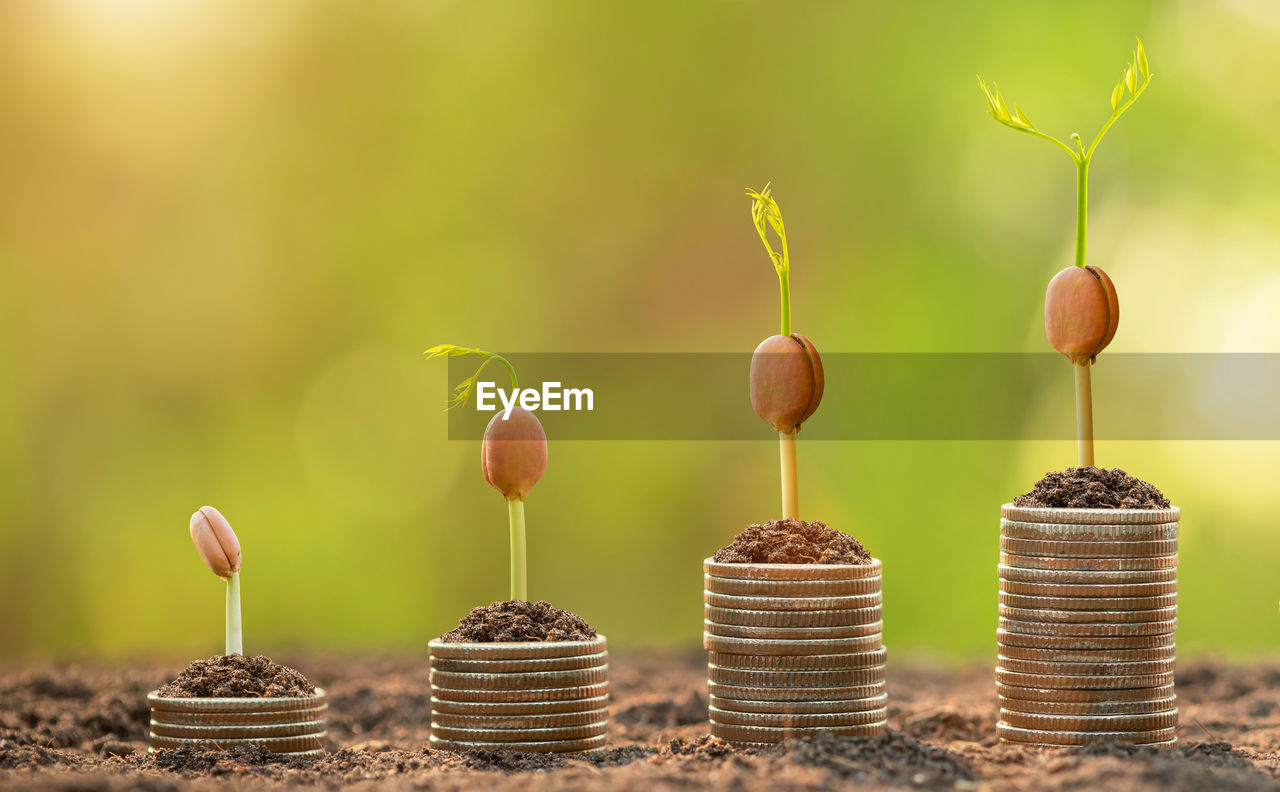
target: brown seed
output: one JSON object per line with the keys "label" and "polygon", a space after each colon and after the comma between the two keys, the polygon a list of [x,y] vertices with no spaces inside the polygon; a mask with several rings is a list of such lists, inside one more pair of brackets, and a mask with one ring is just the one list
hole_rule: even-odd
{"label": "brown seed", "polygon": [[1074,508],[1018,507],[1011,503],[1007,503],[1001,506],[1001,518],[1014,521],[1050,524],[1152,524],[1180,522],[1180,509],[1175,506],[1165,509],[1120,509],[1098,508],[1092,509]]}
{"label": "brown seed", "polygon": [[998,696],[998,704],[1003,709],[1029,714],[1087,716],[1104,715],[1147,714],[1165,711],[1176,708],[1176,696],[1151,700],[1127,701],[1070,702],[1056,701],[1034,701]]}
{"label": "brown seed", "polygon": [[572,687],[584,687],[606,683],[608,679],[608,666],[596,667],[597,668],[526,673],[511,672],[507,673],[482,673],[431,671],[430,680],[434,687],[461,690],[517,690]]}
{"label": "brown seed", "polygon": [[1022,555],[1002,552],[1000,556],[1000,564],[1028,569],[1065,570],[1078,572],[1093,571],[1140,571],[1162,569],[1177,569],[1177,555],[1149,557],[1076,558]]}
{"label": "brown seed", "polygon": [[1172,636],[1176,628],[1176,620],[1122,623],[1089,623],[1037,622],[1012,619],[1001,616],[998,622],[998,628],[1005,631],[1037,635],[1057,636],[1096,637]]}
{"label": "brown seed", "polygon": [[1077,676],[1125,676],[1151,674],[1172,673],[1175,667],[1175,659],[1121,662],[1106,660],[1098,660],[1079,662],[1046,661],[1015,658],[1002,655],[997,658],[998,667],[1006,671],[1019,672],[1033,674]]}
{"label": "brown seed", "polygon": [[1002,519],[1000,523],[1000,536],[1013,538],[1052,541],[1099,541],[1103,542],[1153,540],[1177,540],[1179,522],[1145,524],[1049,524]]}
{"label": "brown seed", "polygon": [[717,698],[756,701],[836,701],[852,699],[863,699],[883,694],[883,683],[854,686],[824,687],[772,687],[723,685],[715,682],[708,682],[709,693]]}
{"label": "brown seed", "polygon": [[1005,593],[1045,597],[1151,597],[1177,593],[1177,581],[1150,583],[1120,584],[1086,584],[1021,582],[1006,580],[1002,578],[999,585],[1000,591]]}
{"label": "brown seed", "polygon": [[433,684],[431,688],[433,697],[443,701],[504,703],[558,701],[574,701],[606,695],[609,690],[609,684],[606,682],[589,686],[512,690],[486,690],[441,688]]}
{"label": "brown seed", "polygon": [[444,740],[432,735],[429,744],[432,749],[439,750],[465,751],[470,750],[501,750],[546,753],[580,752],[593,750],[604,747],[608,742],[608,735],[603,735],[581,739],[538,742],[488,742]]}
{"label": "brown seed", "polygon": [[708,679],[715,684],[745,687],[821,687],[826,688],[869,685],[883,683],[885,678],[884,666],[870,668],[823,671],[763,671],[723,668],[713,665],[708,665]]}
{"label": "brown seed", "polygon": [[749,374],[750,394],[753,410],[777,431],[788,433],[797,431],[804,421],[813,414],[821,400],[824,388],[824,377],[821,361],[816,349],[808,339],[798,334],[774,335],[762,341],[752,356]]}
{"label": "brown seed", "polygon": [[747,713],[800,715],[805,714],[829,714],[853,712],[862,712],[885,709],[888,696],[882,692],[876,695],[859,698],[830,701],[779,701],[735,699],[721,697],[714,695],[710,696],[710,706],[723,710]]}
{"label": "brown seed", "polygon": [[853,726],[883,723],[887,718],[887,710],[884,708],[855,712],[806,714],[762,713],[753,713],[722,709],[712,706],[709,710],[710,721],[724,725],[748,726],[778,729],[791,729],[795,728],[810,729],[826,727]]}
{"label": "brown seed", "polygon": [[712,605],[704,605],[704,618],[718,623],[757,627],[843,627],[864,625],[881,620],[881,609],[879,605],[854,609],[826,610],[747,610],[717,607]]}
{"label": "brown seed", "polygon": [[1074,663],[1102,662],[1111,663],[1121,663],[1173,659],[1176,653],[1176,645],[1171,642],[1167,646],[1153,648],[1086,650],[1030,648],[1022,646],[999,644],[999,652],[1002,657],[1045,662]]}
{"label": "brown seed", "polygon": [[1171,728],[1147,731],[1095,732],[1054,731],[1023,729],[998,723],[997,733],[1000,739],[1007,742],[1065,746],[1082,745],[1095,742],[1112,741],[1121,741],[1139,744],[1155,744],[1172,742],[1176,735],[1176,728]]}
{"label": "brown seed", "polygon": [[432,658],[444,658],[466,660],[508,660],[578,656],[603,652],[607,650],[607,640],[603,635],[589,641],[512,642],[506,643],[446,643],[437,639],[429,642],[429,650]]}
{"label": "brown seed", "polygon": [[1095,585],[1126,584],[1148,584],[1176,582],[1177,576],[1176,566],[1158,570],[1108,571],[1096,570],[1049,570],[1017,567],[1002,564],[997,567],[1000,580],[1045,584],[1072,584]]}
{"label": "brown seed", "polygon": [[228,522],[218,510],[210,506],[203,506],[192,515],[189,522],[189,532],[194,545],[208,567],[219,577],[226,578],[239,571],[241,567],[241,550],[237,537]]}
{"label": "brown seed", "polygon": [[1064,635],[1051,631],[1039,634],[1012,631],[1003,627],[997,631],[997,641],[1001,647],[1016,646],[1046,649],[1094,651],[1153,649],[1174,646],[1174,636],[1172,630],[1164,634],[1120,636],[1096,636]]}
{"label": "brown seed", "polygon": [[1068,611],[1089,610],[1103,611],[1108,610],[1147,610],[1174,607],[1177,603],[1177,594],[1131,597],[1080,597],[1058,596],[1034,596],[1001,592],[998,598],[1000,604],[1015,608],[1043,609]]}
{"label": "brown seed", "polygon": [[1005,670],[997,666],[996,671],[997,684],[1039,689],[1092,690],[1142,689],[1173,684],[1174,676],[1173,672],[1158,673],[1141,675],[1089,676],[1069,676],[1054,674],[1032,673],[1024,673]]}
{"label": "brown seed", "polygon": [[879,593],[838,597],[750,597],[718,594],[704,591],[704,603],[713,607],[754,611],[766,610],[775,611],[850,610],[862,609],[881,605],[881,597]]}
{"label": "brown seed", "polygon": [[[722,624],[704,619],[704,629],[709,634],[726,637],[750,638],[780,640],[831,639],[840,638],[860,637],[868,634],[869,628],[865,626],[823,627],[808,628],[800,627],[789,628],[779,627],[756,627]],[[875,631],[879,633],[881,622],[873,622]]]}
{"label": "brown seed", "polygon": [[725,637],[704,632],[703,645],[707,651],[734,654],[791,655],[849,654],[875,650],[881,648],[883,638],[877,628],[876,632],[865,636],[850,638],[799,640],[785,640]]}
{"label": "brown seed", "polygon": [[882,647],[876,650],[851,654],[813,655],[786,656],[778,655],[741,655],[716,652],[710,652],[708,656],[709,663],[723,668],[737,668],[749,670],[780,671],[813,670],[835,670],[873,667],[885,664],[886,650]]}
{"label": "brown seed", "polygon": [[882,722],[871,724],[848,726],[773,728],[731,725],[718,723],[712,719],[711,724],[711,732],[713,736],[730,742],[744,741],[751,742],[779,742],[783,740],[814,735],[825,732],[843,736],[877,736],[883,733],[886,723]]}
{"label": "brown seed", "polygon": [[1039,730],[1091,732],[1150,731],[1177,727],[1179,712],[1175,709],[1145,714],[1074,716],[1057,716],[1021,713],[1001,709],[1000,722],[1016,727]]}
{"label": "brown seed", "polygon": [[1067,266],[1051,279],[1045,296],[1045,326],[1047,338],[1052,346],[1076,364],[1089,365],[1114,337],[1119,321],[1119,305],[1115,288],[1109,277],[1099,268],[1091,266]]}
{"label": "brown seed", "polygon": [[880,576],[839,580],[776,580],[729,578],[704,574],[704,590],[719,594],[776,597],[780,596],[825,597],[858,595],[875,593],[881,591],[881,580]]}
{"label": "brown seed", "polygon": [[1020,621],[1080,624],[1094,623],[1121,624],[1143,623],[1167,621],[1176,618],[1176,606],[1149,609],[1131,610],[1065,610],[1018,608],[999,605],[999,613],[1003,618]]}
{"label": "brown seed", "polygon": [[536,700],[521,702],[480,701],[474,702],[451,701],[435,697],[431,699],[432,716],[443,713],[461,715],[490,717],[503,716],[538,716],[556,714],[568,714],[597,711],[608,707],[610,695],[606,692],[593,697],[555,701]]}
{"label": "brown seed", "polygon": [[1167,700],[1174,695],[1174,687],[1172,683],[1144,688],[1120,689],[1073,689],[1034,687],[998,683],[997,688],[998,695],[1004,698],[1026,701],[1037,701],[1061,703],[1102,703]]}
{"label": "brown seed", "polygon": [[1116,541],[1112,542],[1090,541],[1053,541],[1013,538],[1002,536],[1000,540],[1000,551],[1016,555],[1067,558],[1148,558],[1175,555],[1177,551],[1177,540],[1135,541]]}
{"label": "brown seed", "polygon": [[721,563],[709,558],[703,561],[703,574],[732,579],[761,580],[803,580],[807,581],[822,580],[830,581],[872,578],[881,576],[881,562],[873,557],[870,563],[863,565],[841,564],[755,564]]}

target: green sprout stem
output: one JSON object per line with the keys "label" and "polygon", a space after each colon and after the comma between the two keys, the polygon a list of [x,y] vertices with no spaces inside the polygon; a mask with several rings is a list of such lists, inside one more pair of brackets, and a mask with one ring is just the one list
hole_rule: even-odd
{"label": "green sprout stem", "polygon": [[455,387],[454,393],[445,410],[451,410],[466,403],[471,393],[484,369],[491,361],[496,360],[504,365],[510,376],[513,391],[518,391],[518,377],[512,364],[505,358],[498,354],[478,349],[446,344],[432,347],[423,353],[428,359],[438,357],[452,357],[470,355],[480,356],[484,360],[472,376],[464,380]]}
{"label": "green sprout stem", "polygon": [[[770,183],[760,191],[748,190],[747,195],[752,198],[751,212],[754,225],[778,274],[780,289],[781,335],[791,336],[791,311],[789,281],[789,251],[785,228],[782,218],[780,208],[772,196]],[[778,237],[781,247],[781,252],[775,251],[768,234],[770,227]]]}
{"label": "green sprout stem", "polygon": [[799,520],[798,499],[798,482],[796,462],[796,436],[794,432],[779,432],[781,473],[782,507],[782,519],[794,519]]}
{"label": "green sprout stem", "polygon": [[1075,266],[1084,268],[1087,234],[1087,193],[1089,158],[1077,158],[1077,210]]}
{"label": "green sprout stem", "polygon": [[238,572],[234,572],[226,581],[227,588],[226,603],[226,655],[243,654],[243,646],[241,612],[240,581]]}
{"label": "green sprout stem", "polygon": [[524,508],[524,500],[514,499],[508,501],[509,513],[511,555],[510,560],[511,600],[528,601],[526,554],[526,538]]}

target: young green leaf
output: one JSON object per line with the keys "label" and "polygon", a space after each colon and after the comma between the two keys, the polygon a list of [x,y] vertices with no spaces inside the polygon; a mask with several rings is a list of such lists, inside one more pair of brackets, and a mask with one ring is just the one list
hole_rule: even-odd
{"label": "young green leaf", "polygon": [[1117,109],[1124,93],[1124,83],[1122,81],[1117,83],[1111,95],[1111,104],[1113,111]]}
{"label": "young green leaf", "polygon": [[1130,93],[1135,92],[1137,87],[1136,78],[1133,65],[1129,65],[1126,71],[1124,79],[1126,85]]}
{"label": "young green leaf", "polygon": [[1144,46],[1140,38],[1137,38],[1137,65],[1145,81],[1150,79],[1150,70]]}
{"label": "young green leaf", "polygon": [[513,390],[518,388],[518,380],[513,366],[501,355],[478,349],[446,344],[431,347],[423,353],[427,358],[464,356],[473,354],[483,358],[483,362],[472,376],[465,379],[454,388],[454,393],[446,406],[446,412],[466,403],[486,366],[493,360],[497,360],[504,364],[510,374]]}

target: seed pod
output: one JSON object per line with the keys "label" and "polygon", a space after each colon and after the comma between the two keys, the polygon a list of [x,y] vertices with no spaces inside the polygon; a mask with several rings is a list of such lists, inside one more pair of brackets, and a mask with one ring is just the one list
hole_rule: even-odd
{"label": "seed pod", "polygon": [[226,578],[241,570],[241,550],[236,536],[228,522],[216,509],[210,506],[204,506],[192,515],[190,522],[190,535],[197,550],[209,568],[219,577]]}
{"label": "seed pod", "polygon": [[515,407],[505,421],[502,412],[498,412],[487,425],[482,442],[482,471],[489,484],[504,494],[507,500],[523,500],[545,471],[547,460],[547,444],[545,432],[535,415],[523,408]]}
{"label": "seed pod", "polygon": [[752,406],[757,415],[769,423],[776,431],[787,433],[799,430],[801,424],[815,412],[821,400],[824,387],[823,368],[816,347],[805,337],[794,332],[791,336],[775,335],[764,340],[756,349],[751,362],[749,379]]}
{"label": "seed pod", "polygon": [[1045,326],[1047,338],[1052,346],[1077,364],[1088,364],[1113,340],[1118,326],[1119,314],[1118,298],[1112,280],[1097,266],[1080,267],[1070,266],[1057,273],[1048,286],[1045,301]]}

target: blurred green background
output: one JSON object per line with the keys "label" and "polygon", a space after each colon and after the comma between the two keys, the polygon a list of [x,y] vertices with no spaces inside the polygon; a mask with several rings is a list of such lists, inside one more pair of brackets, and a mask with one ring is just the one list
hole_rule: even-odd
{"label": "blurred green background", "polygon": [[[991,122],[974,74],[996,81],[1048,133],[1094,133],[1138,33],[1145,39],[1156,82],[1103,143],[1092,167],[1090,258],[1115,278],[1126,314],[1111,350],[1134,352],[1280,351],[1280,138],[1280,7],[1268,0],[1139,3],[387,2],[195,2],[71,0],[0,5],[0,646],[6,654],[211,654],[221,649],[222,590],[187,540],[187,516],[207,502],[228,515],[243,541],[246,649],[263,653],[301,646],[421,648],[473,606],[507,596],[506,507],[480,476],[477,443],[446,439],[446,366],[419,353],[441,341],[514,352],[749,351],[776,328],[777,282],[750,224],[744,188],[773,180],[791,235],[795,327],[826,351],[1041,352],[1043,287],[1073,255],[1073,170],[1061,151]],[[747,524],[777,515],[777,444],[762,423],[759,442],[555,442],[548,472],[528,502],[531,594],[582,613],[619,646],[699,644],[701,560]],[[886,641],[893,649],[978,657],[993,652],[998,505],[1074,459],[1073,443],[800,443],[803,512],[856,535],[885,563]],[[1185,651],[1271,651],[1280,637],[1277,443],[1104,443],[1097,459],[1155,482],[1183,508],[1179,646]],[[1105,388],[1105,354],[1095,380],[1098,424],[1125,395]],[[830,391],[814,421],[842,406]],[[927,406],[946,392],[903,394]],[[676,382],[656,395],[682,398]]]}

